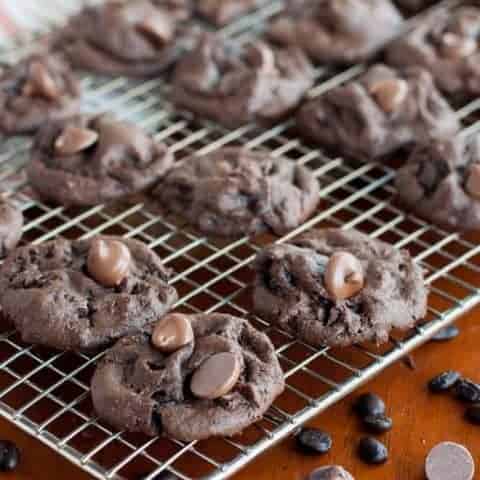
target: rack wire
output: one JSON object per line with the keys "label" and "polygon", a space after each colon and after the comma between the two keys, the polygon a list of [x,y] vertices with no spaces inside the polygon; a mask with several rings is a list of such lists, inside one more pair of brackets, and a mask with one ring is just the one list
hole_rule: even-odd
{"label": "rack wire", "polygon": [[[190,312],[217,311],[248,317],[254,325],[266,332],[273,341],[286,377],[286,391],[274,404],[262,420],[238,436],[185,444],[168,438],[151,438],[113,430],[94,415],[89,393],[89,381],[95,365],[104,353],[93,356],[55,351],[22,343],[17,332],[4,329],[0,336],[0,414],[94,476],[101,479],[153,479],[161,472],[168,471],[185,480],[200,478],[215,480],[227,478],[307,421],[333,404],[412,350],[480,301],[480,247],[472,236],[444,231],[406,213],[396,205],[392,181],[396,170],[388,163],[359,163],[331,156],[297,138],[290,122],[281,123],[269,129],[249,125],[230,131],[212,123],[193,119],[188,113],[176,111],[168,100],[169,86],[165,78],[133,82],[123,78],[104,78],[89,75],[83,77],[85,111],[114,111],[119,117],[136,121],[168,144],[179,159],[191,153],[204,154],[226,145],[239,145],[254,149],[265,149],[311,168],[321,183],[321,205],[315,216],[280,240],[267,235],[230,241],[205,238],[186,225],[159,216],[151,209],[147,198],[132,202],[81,209],[57,207],[42,203],[30,191],[22,169],[28,160],[29,138],[4,139],[0,151],[0,183],[13,201],[21,207],[26,219],[23,242],[36,244],[62,236],[66,238],[85,238],[99,233],[121,235],[145,241],[177,272],[172,282],[181,295],[177,307]],[[253,277],[248,267],[258,249],[274,241],[284,242],[307,230],[323,226],[353,227],[409,251],[428,273],[425,279],[431,290],[428,315],[422,323],[407,333],[395,333],[385,346],[363,344],[341,349],[314,348],[293,338],[287,333],[250,314],[249,286]],[[220,30],[219,34],[238,42],[245,42],[261,34],[266,21],[281,9],[282,1],[267,1],[256,11]],[[26,12],[34,21],[37,31],[46,32],[78,7],[78,1],[50,0],[48,12],[40,5]],[[318,67],[316,85],[309,94],[313,97],[361,73],[365,67],[357,65],[341,72]],[[458,115],[465,127],[461,134],[472,134],[480,128],[477,122],[480,98],[465,105],[457,105]],[[0,58],[12,63],[31,49],[23,37],[22,44],[5,45]],[[460,2],[441,2],[452,7]]]}

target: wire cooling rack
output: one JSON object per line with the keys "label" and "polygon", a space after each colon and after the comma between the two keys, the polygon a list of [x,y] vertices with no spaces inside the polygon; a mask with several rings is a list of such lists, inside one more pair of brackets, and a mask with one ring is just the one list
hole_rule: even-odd
{"label": "wire cooling rack", "polygon": [[[61,236],[68,238],[88,237],[100,233],[133,237],[148,243],[177,273],[172,282],[181,295],[177,307],[187,311],[219,311],[249,317],[256,326],[268,333],[274,343],[286,377],[287,388],[261,421],[234,437],[185,444],[168,438],[150,438],[113,430],[94,415],[89,392],[89,381],[95,365],[103,354],[92,356],[54,351],[22,343],[17,333],[4,328],[0,337],[0,414],[97,478],[106,479],[154,479],[159,473],[167,471],[182,479],[202,478],[220,480],[228,477],[308,420],[334,403],[419,345],[480,301],[480,247],[473,237],[443,231],[407,214],[396,206],[393,185],[395,158],[389,163],[356,163],[326,154],[297,138],[290,122],[279,124],[267,130],[250,124],[230,132],[212,123],[194,120],[188,114],[176,111],[168,101],[169,86],[165,78],[140,82],[84,76],[84,110],[89,111],[112,110],[120,117],[136,121],[167,143],[179,158],[192,153],[204,154],[225,145],[241,145],[254,149],[265,149],[311,168],[321,183],[321,205],[315,216],[282,240],[267,236],[227,241],[207,239],[182,224],[158,216],[149,206],[148,200],[82,209],[56,207],[42,203],[30,191],[22,169],[28,159],[29,138],[4,139],[0,148],[0,185],[22,209],[26,219],[23,242],[39,243]],[[410,251],[427,272],[426,279],[431,291],[428,315],[422,324],[405,334],[396,333],[383,347],[367,344],[341,349],[317,349],[293,339],[286,333],[251,315],[249,287],[252,277],[248,265],[259,248],[274,241],[285,241],[309,229],[321,226],[354,227]],[[221,30],[220,34],[242,43],[260,34],[266,20],[281,9],[281,1],[270,1],[249,15]],[[38,31],[44,32],[61,22],[79,3],[75,1],[48,0],[48,9],[29,7],[28,14]],[[343,71],[317,68],[317,85],[309,94],[315,96],[362,72],[364,66],[356,66]],[[480,105],[479,99],[465,105],[455,105],[465,128],[461,134],[468,135],[480,128],[476,121]],[[12,43],[3,50],[1,59],[11,63],[30,49],[24,38],[22,45]]]}

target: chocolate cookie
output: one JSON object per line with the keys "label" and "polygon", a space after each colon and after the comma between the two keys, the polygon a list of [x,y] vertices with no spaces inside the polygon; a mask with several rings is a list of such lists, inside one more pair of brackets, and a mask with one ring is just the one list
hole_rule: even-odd
{"label": "chocolate cookie", "polygon": [[197,0],[196,5],[196,9],[198,13],[209,21],[219,26],[225,25],[230,22],[251,11],[262,4],[266,0]]}
{"label": "chocolate cookie", "polygon": [[309,62],[302,52],[296,48],[274,49],[262,42],[232,49],[223,39],[205,35],[194,50],[182,58],[178,63],[174,72],[172,98],[177,105],[201,117],[206,117],[232,128],[254,121],[272,122],[284,116],[291,110],[296,107],[306,92],[313,84],[313,71]]}
{"label": "chocolate cookie", "polygon": [[404,330],[411,327],[426,314],[427,302],[427,291],[424,285],[422,269],[414,263],[408,252],[396,249],[385,243],[353,230],[328,229],[309,232],[290,243],[273,245],[260,252],[255,261],[256,278],[254,293],[254,308],[257,314],[278,325],[298,338],[313,345],[344,346],[363,341],[374,341],[379,344],[388,340],[389,332],[395,328]]}
{"label": "chocolate cookie", "polygon": [[57,35],[53,42],[54,47],[64,51],[72,63],[77,67],[108,74],[134,76],[153,76],[167,69],[174,61],[176,44],[185,32],[182,32],[182,22],[189,14],[189,9],[185,8],[184,2],[140,0],[137,1],[111,2],[102,5],[84,8],[80,13],[71,18],[66,27]]}
{"label": "chocolate cookie", "polygon": [[[121,339],[106,355],[98,367],[92,380],[92,399],[98,415],[117,428],[130,431],[139,431],[149,435],[164,433],[182,441],[188,442],[220,435],[230,436],[240,432],[260,418],[284,388],[283,374],[273,347],[267,336],[253,328],[246,320],[223,314],[206,314],[196,315],[170,314],[161,321],[152,337],[147,333]],[[173,337],[178,341],[174,347],[170,344],[166,347],[165,339]]]}
{"label": "chocolate cookie", "polygon": [[463,136],[458,136],[452,139],[442,141],[433,140],[427,144],[418,146],[412,153],[407,163],[398,173],[396,180],[396,184],[400,198],[403,204],[419,215],[433,222],[445,227],[462,230],[480,229],[480,133],[467,139]]}
{"label": "chocolate cookie", "polygon": [[4,257],[16,247],[22,235],[23,219],[23,213],[16,207],[0,197],[0,258]]}
{"label": "chocolate cookie", "polygon": [[284,12],[274,19],[269,30],[269,37],[275,42],[290,46],[298,46],[313,59],[319,62],[350,64],[365,60],[399,32],[403,24],[402,16],[390,0],[289,0]]}
{"label": "chocolate cookie", "polygon": [[5,318],[14,324],[25,342],[68,350],[92,350],[104,346],[125,335],[138,333],[147,325],[156,321],[168,311],[177,299],[176,290],[167,284],[172,272],[163,266],[157,255],[141,242],[112,237],[96,237],[88,240],[70,241],[59,239],[43,244],[18,248],[10,254],[0,268],[0,302]]}
{"label": "chocolate cookie", "polygon": [[224,148],[203,156],[195,156],[185,159],[167,175],[154,192],[160,206],[172,212],[182,215],[203,233],[220,236],[239,236],[270,231],[280,235],[298,226],[312,214],[319,201],[319,183],[307,168],[298,166],[284,158],[276,158],[267,153],[254,153],[238,148]]}
{"label": "chocolate cookie", "polygon": [[108,115],[93,117],[83,115],[47,124],[39,130],[32,149],[31,162],[28,168],[28,175],[32,185],[42,198],[54,201],[62,205],[92,205],[108,201],[143,190],[153,185],[173,165],[173,157],[169,152],[166,145],[157,143],[148,135],[133,124],[118,121]]}
{"label": "chocolate cookie", "polygon": [[407,34],[393,43],[387,50],[387,58],[389,63],[398,66],[416,66],[423,67],[431,72],[438,86],[446,92],[463,96],[475,96],[480,94],[480,8],[468,6],[455,9],[447,8],[435,11],[426,19],[420,23]]}
{"label": "chocolate cookie", "polygon": [[349,156],[364,159],[369,159],[383,156],[405,146],[433,137],[447,137],[458,131],[460,126],[454,111],[435,87],[431,76],[427,71],[413,67],[400,72],[377,63],[360,77],[344,85],[332,89],[305,104],[297,115],[297,123],[300,134],[326,147],[337,149]]}
{"label": "chocolate cookie", "polygon": [[21,134],[33,132],[47,121],[61,118],[78,113],[80,101],[80,86],[69,66],[57,56],[39,54],[30,57],[13,66],[5,68],[0,77],[0,130],[5,134]]}

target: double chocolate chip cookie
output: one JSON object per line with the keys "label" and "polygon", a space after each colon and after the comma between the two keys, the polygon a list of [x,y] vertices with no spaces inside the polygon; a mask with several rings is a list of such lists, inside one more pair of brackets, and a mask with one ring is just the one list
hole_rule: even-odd
{"label": "double chocolate chip cookie", "polygon": [[262,317],[278,325],[296,337],[313,345],[344,346],[365,341],[386,342],[392,329],[408,329],[426,314],[427,302],[427,291],[424,286],[422,269],[414,263],[408,252],[396,249],[385,243],[353,230],[326,229],[308,233],[287,244],[270,246],[258,254],[255,263],[256,277],[254,293],[254,309]]}
{"label": "double chocolate chip cookie", "polygon": [[457,132],[460,126],[454,111],[435,87],[432,77],[427,71],[414,67],[403,70],[395,70],[380,64],[371,67],[366,73],[344,85],[332,89],[305,104],[298,113],[297,123],[300,134],[326,147],[336,149],[349,156],[362,159],[370,159],[380,157],[406,146],[433,137],[447,137]]}
{"label": "double chocolate chip cookie", "polygon": [[0,130],[5,134],[23,134],[33,132],[47,121],[66,117],[78,113],[80,101],[80,86],[71,69],[59,56],[38,54],[25,59],[14,66],[8,67],[0,74]]}
{"label": "double chocolate chip cookie", "polygon": [[241,47],[234,48],[221,39],[210,35],[205,35],[194,50],[182,58],[176,67],[173,79],[173,101],[180,107],[192,112],[200,117],[206,117],[226,126],[234,128],[253,121],[264,122],[271,122],[281,118],[298,105],[305,93],[313,84],[313,71],[309,62],[302,52],[295,48],[275,49],[262,42]]}
{"label": "double chocolate chip cookie", "polygon": [[454,9],[446,8],[435,11],[403,37],[394,42],[387,51],[387,59],[390,64],[398,66],[418,66],[423,67],[430,71],[438,85],[445,92],[462,96],[474,96],[480,94],[480,8],[472,6],[465,6]]}
{"label": "double chocolate chip cookie", "polygon": [[194,156],[184,160],[169,172],[153,193],[160,206],[174,213],[182,215],[203,233],[219,236],[239,236],[269,231],[279,235],[283,234],[299,225],[313,213],[319,201],[319,183],[308,169],[298,166],[284,158],[276,158],[267,153],[254,153],[238,148],[225,148],[203,156]]}
{"label": "double chocolate chip cookie", "polygon": [[106,345],[125,335],[138,333],[147,325],[156,321],[168,311],[177,299],[177,292],[167,284],[172,272],[163,266],[160,259],[143,243],[133,240],[102,236],[87,240],[71,241],[60,239],[43,244],[18,248],[10,254],[0,268],[0,302],[5,318],[13,323],[25,342],[67,350],[93,350]]}
{"label": "double chocolate chip cookie", "polygon": [[255,8],[266,2],[264,0],[196,0],[196,7],[197,13],[216,25],[221,26],[226,24],[255,9]]}
{"label": "double chocolate chip cookie", "polygon": [[66,53],[72,64],[78,67],[106,74],[136,76],[153,76],[163,71],[174,62],[176,44],[183,35],[182,21],[189,15],[189,10],[181,3],[169,1],[138,0],[140,1],[117,1],[86,8],[70,19],[68,25],[54,38],[53,46]]}
{"label": "double chocolate chip cookie", "polygon": [[290,46],[294,45],[299,47],[308,54],[310,58],[320,62],[349,64],[365,60],[394,36],[398,33],[403,24],[402,16],[390,0],[289,0],[284,12],[274,19],[269,30],[269,36],[274,42]]}
{"label": "double chocolate chip cookie", "polygon": [[0,258],[4,257],[16,247],[22,235],[23,219],[23,215],[20,209],[15,206],[11,203],[0,197]]}
{"label": "double chocolate chip cookie", "polygon": [[472,230],[480,228],[480,134],[476,134],[469,138],[461,136],[442,141],[434,140],[424,145],[418,146],[412,153],[407,163],[398,173],[396,180],[396,184],[400,198],[403,204],[419,215],[443,227],[461,230]]}
{"label": "double chocolate chip cookie", "polygon": [[148,135],[133,124],[118,121],[108,114],[95,117],[83,115],[47,124],[39,130],[32,149],[32,158],[27,172],[32,185],[42,198],[54,201],[62,205],[92,205],[108,201],[146,189],[155,183],[173,165],[173,157],[164,144],[157,143]]}
{"label": "double chocolate chip cookie", "polygon": [[119,429],[144,433],[150,435],[167,434],[178,440],[188,442],[220,435],[234,435],[259,419],[285,387],[283,374],[273,347],[268,337],[251,326],[246,320],[223,314],[205,314],[197,315],[169,314],[158,323],[152,334],[145,333],[121,339],[106,355],[95,372],[91,388],[93,402],[98,415]]}

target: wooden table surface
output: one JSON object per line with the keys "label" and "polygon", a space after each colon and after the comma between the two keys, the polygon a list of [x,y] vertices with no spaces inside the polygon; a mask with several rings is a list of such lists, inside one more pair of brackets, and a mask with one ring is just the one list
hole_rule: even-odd
{"label": "wooden table surface", "polygon": [[[383,437],[390,450],[390,459],[386,465],[375,467],[364,466],[356,457],[354,450],[363,433],[358,421],[351,411],[352,402],[357,393],[341,402],[315,419],[310,425],[324,429],[333,435],[334,444],[330,454],[324,456],[307,457],[297,452],[291,438],[264,455],[236,476],[234,480],[300,480],[313,469],[326,464],[341,464],[359,480],[424,480],[423,468],[425,456],[432,447],[439,442],[447,440],[459,442],[469,448],[480,467],[480,428],[468,424],[463,418],[465,406],[448,395],[434,396],[426,391],[426,383],[433,375],[448,369],[456,369],[466,376],[480,381],[480,321],[480,309],[476,309],[459,321],[461,335],[449,343],[429,343],[415,353],[416,371],[412,370],[400,362],[386,370],[381,375],[364,387],[361,391],[373,391],[383,397],[394,420],[394,429]],[[50,480],[54,479],[87,480],[89,476],[35,440],[27,436],[10,424],[2,420],[0,424],[0,437],[12,440],[18,444],[22,453],[22,461],[17,471],[4,477],[13,480]]]}

